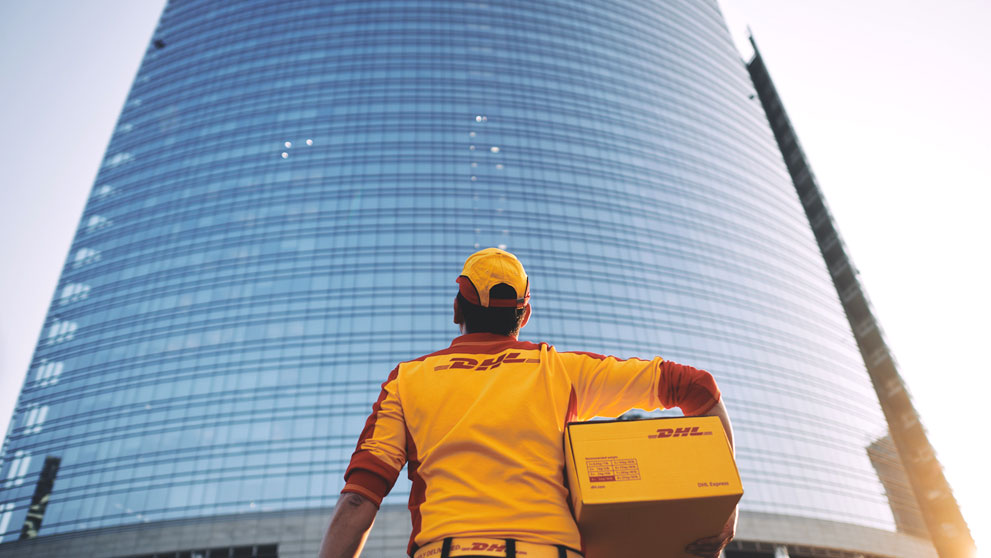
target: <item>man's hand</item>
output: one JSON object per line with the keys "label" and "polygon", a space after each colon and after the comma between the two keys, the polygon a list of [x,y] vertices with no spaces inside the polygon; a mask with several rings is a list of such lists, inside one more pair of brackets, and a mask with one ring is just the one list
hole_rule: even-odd
{"label": "man's hand", "polygon": [[[737,508],[735,508],[720,532],[715,535],[699,539],[687,545],[685,549],[688,553],[705,558],[717,558],[722,550],[735,536],[737,520]],[[733,429],[724,403],[721,398],[711,409],[701,416],[717,416],[721,421],[731,449],[735,455]]]}
{"label": "man's hand", "polygon": [[734,538],[735,534],[737,519],[737,509],[735,508],[731,515],[719,534],[712,536],[699,539],[687,545],[685,549],[688,553],[705,558],[717,558],[725,546]]}
{"label": "man's hand", "polygon": [[319,558],[353,558],[359,555],[373,523],[378,508],[372,501],[356,493],[343,493],[339,498],[334,515],[327,530],[320,549]]}

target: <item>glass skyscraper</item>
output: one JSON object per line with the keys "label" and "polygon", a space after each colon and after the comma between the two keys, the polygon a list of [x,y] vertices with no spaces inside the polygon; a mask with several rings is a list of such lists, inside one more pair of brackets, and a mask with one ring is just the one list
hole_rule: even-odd
{"label": "glass skyscraper", "polygon": [[[733,416],[744,495],[737,553],[782,548],[889,556],[934,556],[928,541],[899,532],[867,449],[888,430],[846,318],[747,71],[729,36],[715,0],[480,1],[397,0],[248,2],[173,0],[166,6],[114,132],[64,268],[4,446],[0,482],[0,555],[137,556],[314,556],[360,427],[394,363],[446,346],[457,331],[450,318],[456,275],[466,255],[481,247],[501,246],[519,255],[532,279],[534,316],[521,337],[575,350],[630,356],[660,355],[714,372]],[[400,483],[385,503],[365,556],[402,556],[408,532],[407,486]]]}

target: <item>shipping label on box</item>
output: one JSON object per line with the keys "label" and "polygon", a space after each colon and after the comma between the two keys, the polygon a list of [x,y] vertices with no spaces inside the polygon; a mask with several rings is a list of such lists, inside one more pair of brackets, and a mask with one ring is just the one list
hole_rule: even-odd
{"label": "shipping label on box", "polygon": [[606,558],[643,555],[680,557],[688,555],[682,550],[690,542],[719,532],[742,495],[742,486],[730,446],[718,417],[676,417],[646,420],[573,423],[568,425],[565,435],[565,449],[573,509],[582,535],[587,558]]}

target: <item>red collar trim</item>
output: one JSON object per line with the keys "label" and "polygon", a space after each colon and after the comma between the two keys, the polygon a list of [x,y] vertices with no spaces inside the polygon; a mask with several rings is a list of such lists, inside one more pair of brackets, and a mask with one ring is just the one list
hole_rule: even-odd
{"label": "red collar trim", "polygon": [[474,333],[462,335],[454,339],[451,344],[451,347],[462,344],[482,344],[497,343],[511,341],[517,341],[516,337],[500,335],[491,333],[484,332],[482,333]]}

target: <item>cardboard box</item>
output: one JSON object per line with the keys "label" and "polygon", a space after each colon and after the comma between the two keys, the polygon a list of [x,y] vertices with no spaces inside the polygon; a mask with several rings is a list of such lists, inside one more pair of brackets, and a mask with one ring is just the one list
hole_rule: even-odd
{"label": "cardboard box", "polygon": [[718,534],[742,495],[742,486],[730,446],[718,417],[676,417],[644,420],[572,423],[566,427],[565,444],[568,478],[573,508],[582,536],[587,558],[617,558],[647,556],[680,558],[685,556],[684,547],[697,539]]}

